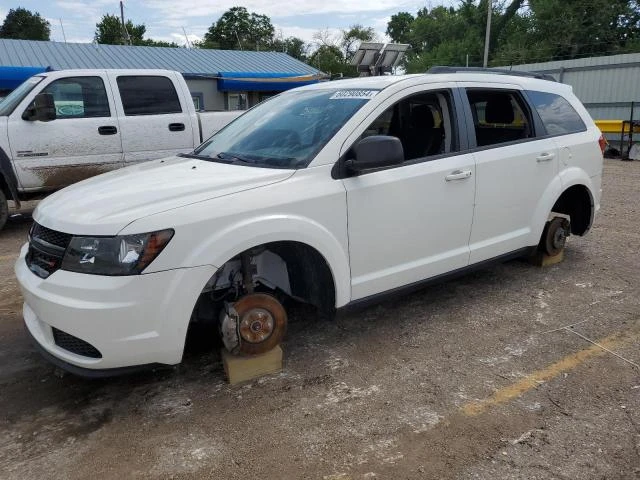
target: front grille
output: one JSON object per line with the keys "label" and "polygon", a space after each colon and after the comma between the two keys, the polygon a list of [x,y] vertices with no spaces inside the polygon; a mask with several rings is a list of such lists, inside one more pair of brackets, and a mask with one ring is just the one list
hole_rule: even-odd
{"label": "front grille", "polygon": [[69,244],[71,240],[72,235],[65,233],[52,230],[48,228],[42,226],[34,222],[31,234],[31,238],[37,238],[43,241],[56,246],[66,249]]}
{"label": "front grille", "polygon": [[30,233],[30,242],[26,260],[28,266],[32,272],[42,278],[46,278],[61,267],[63,258],[66,250],[71,240],[72,235],[66,233],[55,231],[34,223]]}
{"label": "front grille", "polygon": [[52,330],[55,344],[59,347],[72,353],[91,358],[102,358],[101,353],[91,344],[72,335],[52,327]]}

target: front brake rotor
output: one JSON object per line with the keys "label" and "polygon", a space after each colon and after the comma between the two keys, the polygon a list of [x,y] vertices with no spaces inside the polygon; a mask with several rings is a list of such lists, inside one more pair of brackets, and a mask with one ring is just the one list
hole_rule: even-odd
{"label": "front brake rotor", "polygon": [[[271,350],[281,343],[286,331],[287,319],[286,311],[280,302],[273,296],[262,293],[255,293],[246,295],[233,304],[232,315],[234,323],[236,345],[225,344],[230,351],[235,354],[254,355],[265,353]],[[228,324],[232,316],[227,316],[224,321]]]}

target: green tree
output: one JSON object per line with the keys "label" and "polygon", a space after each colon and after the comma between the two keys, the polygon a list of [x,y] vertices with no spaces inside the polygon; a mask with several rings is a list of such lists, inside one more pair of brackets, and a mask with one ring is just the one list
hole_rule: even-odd
{"label": "green tree", "polygon": [[411,43],[411,28],[415,19],[409,12],[400,12],[393,15],[387,25],[386,34],[391,38],[394,43]]}
{"label": "green tree", "polygon": [[536,41],[546,45],[551,52],[553,59],[573,58],[584,56],[610,54],[623,50],[626,43],[638,37],[639,29],[638,2],[623,0],[566,0],[561,3],[548,0],[531,0],[531,13],[534,25],[531,37]]}
{"label": "green tree", "polygon": [[[640,0],[531,0],[527,2],[520,0],[494,0],[492,13],[493,17],[489,49],[491,66],[575,58],[585,56],[632,52],[640,50]],[[412,48],[406,58],[406,69],[410,72],[421,72],[436,64],[447,65],[465,65],[468,56],[470,65],[482,65],[488,0],[461,0],[456,7],[422,8],[415,17],[404,11],[392,16],[387,27],[387,33],[394,41],[411,44]]]}
{"label": "green tree", "polygon": [[30,40],[41,40],[46,41],[50,40],[50,23],[37,12],[33,13],[21,7],[14,9],[10,9],[3,23],[0,27],[0,38]]}
{"label": "green tree", "polygon": [[177,48],[181,48],[181,46],[174,42],[170,42],[159,40],[147,39],[145,39],[136,45],[144,46],[161,47]]}
{"label": "green tree", "polygon": [[128,37],[132,45],[138,45],[142,44],[144,35],[147,27],[143,24],[139,25],[134,25],[129,19],[125,24],[127,32],[123,32],[122,25],[120,18],[114,15],[109,14],[105,14],[100,21],[96,24],[96,28],[94,36],[94,40],[100,44],[112,44],[110,45],[124,44],[128,33]]}
{"label": "green tree", "polygon": [[167,47],[180,47],[174,42],[169,42],[150,39],[145,39],[146,27],[144,24],[136,25],[129,19],[125,24],[127,31],[123,33],[121,19],[114,15],[104,14],[100,22],[96,24],[94,39],[97,43],[102,44],[120,45],[125,43],[126,37],[130,41],[131,45],[140,46]]}
{"label": "green tree", "polygon": [[310,55],[308,63],[315,68],[330,75],[347,75],[355,73],[353,68],[345,62],[345,59],[343,54],[339,47],[335,45],[321,45]]}
{"label": "green tree", "polygon": [[231,50],[266,50],[273,42],[274,28],[268,16],[250,12],[244,7],[232,7],[223,14],[208,30],[200,46],[204,48],[217,48]]}
{"label": "green tree", "polygon": [[363,41],[371,41],[375,40],[375,32],[373,28],[357,24],[342,30],[337,38],[331,35],[328,30],[320,30],[314,34],[314,39],[318,47],[311,55],[308,62],[310,65],[328,74],[351,77],[357,75],[356,67],[350,64],[353,56]]}
{"label": "green tree", "polygon": [[344,59],[346,62],[350,62],[362,42],[368,42],[373,41],[376,37],[375,30],[371,27],[365,27],[359,24],[356,24],[351,26],[347,29],[343,29],[341,33],[340,45],[342,49]]}
{"label": "green tree", "polygon": [[282,52],[286,53],[292,57],[304,62],[308,60],[307,52],[309,47],[302,39],[295,37],[289,37],[282,40],[278,39],[274,39],[269,47],[272,51]]}

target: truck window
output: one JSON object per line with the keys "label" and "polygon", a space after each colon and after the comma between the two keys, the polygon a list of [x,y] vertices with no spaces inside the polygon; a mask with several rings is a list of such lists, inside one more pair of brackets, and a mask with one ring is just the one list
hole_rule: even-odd
{"label": "truck window", "polygon": [[98,77],[70,77],[53,81],[43,89],[43,93],[48,93],[52,94],[56,110],[56,119],[81,118],[106,117],[111,117],[105,86],[102,78]]}
{"label": "truck window", "polygon": [[172,81],[169,78],[161,76],[118,76],[117,82],[124,110],[125,116],[168,114],[182,112],[178,95]]}
{"label": "truck window", "polygon": [[534,91],[528,91],[527,94],[531,102],[539,114],[549,135],[560,135],[585,131],[586,127],[580,116],[566,99],[561,96],[550,93]]}

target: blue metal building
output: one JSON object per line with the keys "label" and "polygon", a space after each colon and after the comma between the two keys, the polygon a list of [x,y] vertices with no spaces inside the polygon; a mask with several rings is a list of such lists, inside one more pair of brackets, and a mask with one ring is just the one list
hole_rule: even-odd
{"label": "blue metal building", "polygon": [[197,108],[201,110],[223,110],[247,108],[267,97],[284,90],[320,81],[325,78],[324,74],[316,69],[283,53],[275,52],[236,51],[113,45],[68,43],[0,39],[0,92],[9,90],[31,75],[47,69],[57,70],[68,69],[166,69],[180,71],[187,81]]}

